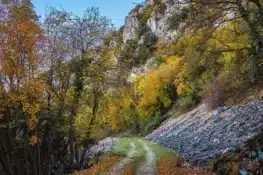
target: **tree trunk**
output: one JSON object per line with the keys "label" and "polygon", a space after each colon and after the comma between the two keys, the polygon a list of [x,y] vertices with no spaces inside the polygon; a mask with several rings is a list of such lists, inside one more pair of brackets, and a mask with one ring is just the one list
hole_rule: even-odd
{"label": "tree trunk", "polygon": [[74,163],[75,158],[75,154],[74,143],[74,134],[73,125],[70,126],[69,135],[69,140],[70,156],[70,162],[71,172],[75,166],[75,161]]}

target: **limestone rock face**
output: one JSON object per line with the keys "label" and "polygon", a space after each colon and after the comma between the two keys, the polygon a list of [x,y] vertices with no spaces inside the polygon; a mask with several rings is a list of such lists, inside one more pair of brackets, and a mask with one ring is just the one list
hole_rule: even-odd
{"label": "limestone rock face", "polygon": [[219,108],[214,111],[209,111],[204,104],[190,112],[176,119],[172,118],[148,136],[146,138],[159,143],[174,150],[182,157],[191,164],[205,166],[211,166],[211,160],[219,153],[223,153],[229,150],[233,150],[245,144],[248,140],[262,132],[263,112],[263,101],[256,102],[252,102],[246,105],[240,105],[229,108]]}
{"label": "limestone rock face", "polygon": [[177,33],[178,32],[169,30],[169,18],[173,15],[175,11],[179,9],[180,7],[172,2],[167,0],[165,0],[162,2],[166,5],[166,9],[163,14],[158,13],[158,9],[154,9],[150,18],[148,19],[147,24],[155,35],[160,39],[163,40],[167,41],[168,40],[172,40],[176,38]]}
{"label": "limestone rock face", "polygon": [[135,14],[131,14],[127,16],[125,20],[125,23],[123,31],[123,41],[125,44],[128,40],[132,40],[136,38],[136,29],[138,28],[139,22],[139,21]]}
{"label": "limestone rock face", "polygon": [[128,40],[132,40],[136,39],[136,30],[137,30],[139,26],[139,22],[138,15],[141,14],[146,7],[152,5],[153,7],[152,13],[150,18],[148,19],[147,24],[147,25],[151,30],[158,38],[159,39],[168,41],[176,38],[177,32],[175,31],[170,31],[168,28],[169,24],[168,23],[168,19],[172,16],[174,12],[180,8],[180,6],[176,5],[177,4],[172,1],[174,0],[165,0],[161,1],[166,5],[166,10],[161,14],[154,4],[153,0],[146,0],[143,6],[138,9],[137,11],[133,11],[126,17],[123,32],[123,40],[125,44]]}

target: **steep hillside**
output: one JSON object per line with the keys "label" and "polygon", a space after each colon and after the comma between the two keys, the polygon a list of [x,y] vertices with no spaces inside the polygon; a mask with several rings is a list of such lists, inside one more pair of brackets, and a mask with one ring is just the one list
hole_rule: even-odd
{"label": "steep hillside", "polygon": [[208,110],[205,105],[201,105],[197,108],[190,112],[185,114],[178,118],[172,118],[148,136],[146,138],[159,143],[173,149],[181,156],[191,163],[210,167],[212,163],[212,159],[216,157],[217,154],[225,153],[231,150],[234,150],[244,145],[246,141],[258,135],[262,132],[263,110],[263,104],[262,100],[257,102],[252,102],[246,105],[240,105],[229,108],[219,108],[213,111]]}

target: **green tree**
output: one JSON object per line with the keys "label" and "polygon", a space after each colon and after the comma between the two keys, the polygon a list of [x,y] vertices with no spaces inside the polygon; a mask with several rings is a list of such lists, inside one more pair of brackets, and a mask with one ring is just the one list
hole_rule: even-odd
{"label": "green tree", "polygon": [[251,45],[250,54],[250,58],[254,63],[255,70],[261,66],[259,64],[262,57],[263,49],[263,38],[260,31],[262,30],[263,10],[263,3],[259,0],[244,0],[246,1],[239,0],[235,1],[221,0],[185,0],[183,1],[174,2],[179,4],[183,4],[186,6],[179,13],[180,18],[177,18],[179,23],[185,24],[180,28],[188,30],[190,28],[194,28],[198,29],[202,28],[206,29],[206,34],[201,43],[203,43],[211,37],[218,27],[232,21],[239,21],[240,19],[244,21],[248,29],[247,33],[249,34],[250,38]]}

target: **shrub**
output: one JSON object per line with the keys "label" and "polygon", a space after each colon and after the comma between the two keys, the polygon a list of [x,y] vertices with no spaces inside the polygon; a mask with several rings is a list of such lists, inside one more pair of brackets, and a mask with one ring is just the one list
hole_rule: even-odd
{"label": "shrub", "polygon": [[137,46],[137,41],[132,40],[128,40],[130,41],[127,41],[126,45],[124,45],[124,49],[122,49],[119,55],[119,57],[120,63],[125,64],[122,66],[126,66],[130,69],[133,65],[134,67],[134,53],[136,52]]}
{"label": "shrub", "polygon": [[162,0],[153,0],[154,5],[160,5],[162,2]]}
{"label": "shrub", "polygon": [[161,3],[158,7],[158,12],[163,15],[167,8],[167,7],[165,3]]}
{"label": "shrub", "polygon": [[163,15],[167,8],[166,4],[164,3],[160,0],[153,0],[155,1],[154,5],[156,9],[159,14]]}
{"label": "shrub", "polygon": [[150,118],[149,119],[147,122],[148,123],[145,123],[142,125],[143,133],[144,134],[150,133],[151,132],[159,126],[160,126],[162,119],[161,121],[161,117],[157,116],[158,117]]}
{"label": "shrub", "polygon": [[143,26],[146,25],[148,20],[151,16],[153,7],[150,5],[146,7],[143,12],[139,17],[140,26],[141,25]]}
{"label": "shrub", "polygon": [[158,39],[154,33],[148,29],[149,30],[145,33],[144,34],[144,40],[143,44],[148,48],[150,49],[150,52],[152,52],[156,50],[156,43]]}
{"label": "shrub", "polygon": [[179,29],[177,28],[179,27],[181,23],[186,22],[184,21],[188,18],[190,11],[189,7],[186,7],[182,8],[179,12],[175,12],[170,18],[169,16],[168,23],[168,28],[171,30]]}
{"label": "shrub", "polygon": [[149,27],[147,25],[139,24],[139,28],[138,26],[136,33],[137,31],[137,38],[141,38],[141,36],[150,31],[151,31]]}
{"label": "shrub", "polygon": [[213,81],[215,82],[209,83],[207,84],[202,93],[202,95],[204,98],[204,100],[208,107],[212,109],[222,106],[225,104],[226,97],[225,90],[222,86],[218,80]]}
{"label": "shrub", "polygon": [[190,93],[189,95],[182,96],[177,102],[176,104],[178,109],[180,112],[184,112],[192,108],[192,107],[194,103],[193,97]]}
{"label": "shrub", "polygon": [[156,50],[156,46],[157,38],[149,29],[147,26],[146,30],[144,27],[144,31],[138,31],[141,33],[140,36],[144,35],[143,36],[143,43],[138,45],[134,61],[135,65],[140,65],[145,63],[148,59],[152,57],[155,50]]}

